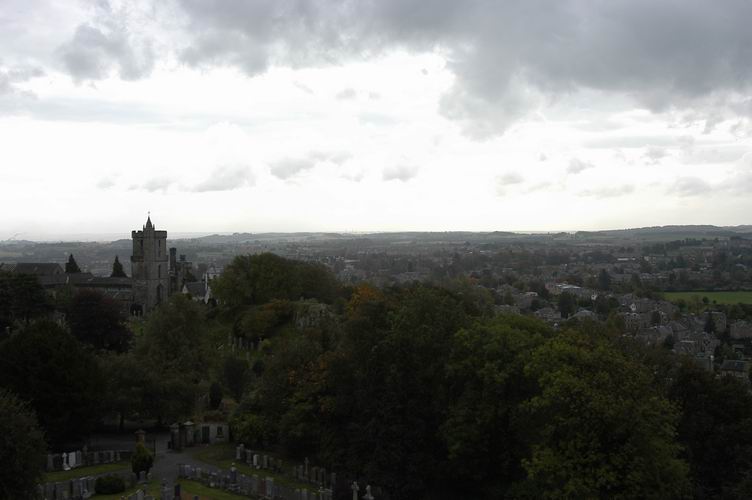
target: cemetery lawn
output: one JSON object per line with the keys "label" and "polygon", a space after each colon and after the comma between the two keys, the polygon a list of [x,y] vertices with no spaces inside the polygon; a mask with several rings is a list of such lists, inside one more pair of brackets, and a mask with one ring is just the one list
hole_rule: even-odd
{"label": "cemetery lawn", "polygon": [[[249,476],[254,475],[274,478],[275,482],[291,487],[307,489],[313,491],[314,489],[313,485],[296,481],[293,477],[285,473],[280,474],[269,470],[257,470],[251,467],[246,464],[235,461],[235,445],[228,443],[220,443],[222,444],[204,445],[199,448],[188,451],[194,459],[220,468],[228,471],[234,464],[238,472]],[[286,468],[290,465],[283,460],[283,467]],[[262,450],[257,450],[258,453],[262,453]],[[265,454],[272,456],[269,452]],[[274,458],[279,458],[275,454]]]}
{"label": "cemetery lawn", "polygon": [[[121,500],[122,496],[128,497],[128,495],[135,494],[136,491],[143,488],[143,485],[138,485],[132,488],[127,488],[124,492],[112,494],[93,495],[91,498],[99,500]],[[159,484],[154,478],[151,481],[147,483],[145,493],[154,497],[155,498],[160,498]]]}
{"label": "cemetery lawn", "polygon": [[248,499],[248,497],[226,492],[219,489],[210,488],[196,481],[184,480],[182,479],[178,481],[181,486],[181,497],[194,499],[195,494],[199,496],[200,500],[229,500]]}
{"label": "cemetery lawn", "polygon": [[707,297],[710,302],[715,302],[719,304],[733,305],[738,303],[747,304],[752,304],[752,291],[688,291],[684,292],[664,292],[664,295],[667,300],[674,301],[681,299],[688,300],[695,296],[700,298]]}
{"label": "cemetery lawn", "polygon": [[101,474],[114,472],[130,468],[131,466],[130,461],[122,461],[117,463],[103,464],[92,466],[75,468],[68,471],[57,471],[44,473],[44,483],[63,481],[75,478],[90,476],[96,476]]}

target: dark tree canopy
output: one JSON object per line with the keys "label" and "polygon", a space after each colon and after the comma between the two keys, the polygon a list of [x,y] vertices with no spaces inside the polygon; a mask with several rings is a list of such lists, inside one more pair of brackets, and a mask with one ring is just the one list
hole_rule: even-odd
{"label": "dark tree canopy", "polygon": [[206,376],[207,368],[211,362],[204,307],[182,294],[176,294],[149,314],[143,333],[136,340],[129,363],[139,365],[134,374],[139,380],[121,379],[119,383],[127,390],[141,394],[141,408],[144,415],[156,418],[161,421],[171,421],[190,416],[199,388],[199,384]]}
{"label": "dark tree canopy", "polygon": [[0,335],[4,332],[7,327],[12,327],[15,322],[24,323],[47,314],[51,309],[50,300],[36,277],[32,275],[8,273],[0,272]]}
{"label": "dark tree canopy", "polygon": [[529,477],[522,483],[526,492],[537,498],[683,498],[689,493],[687,464],[679,458],[680,447],[675,439],[675,427],[678,417],[676,410],[659,392],[648,369],[619,351],[600,332],[590,335],[566,330],[535,350],[525,369],[526,373],[537,381],[540,391],[523,405],[531,435],[531,457],[522,461]]}
{"label": "dark tree canopy", "polygon": [[91,345],[97,349],[103,349],[124,352],[128,347],[132,335],[124,323],[125,319],[120,307],[113,299],[96,290],[86,289],[81,289],[73,297],[68,307],[67,314],[67,321],[72,334],[80,341]]}
{"label": "dark tree canopy", "polygon": [[677,405],[681,412],[678,428],[678,438],[685,448],[684,452],[691,469],[696,495],[700,498],[752,498],[752,485],[749,480],[752,475],[752,396],[745,385],[729,377],[717,379],[710,373],[692,364],[684,363],[678,369],[668,395]]}
{"label": "dark tree canopy", "polygon": [[118,256],[116,256],[112,268],[111,277],[127,278],[127,276],[120,261]]}
{"label": "dark tree canopy", "polygon": [[80,273],[81,271],[73,255],[74,254],[70,254],[67,262],[65,265],[65,273],[67,274]]}
{"label": "dark tree canopy", "polygon": [[104,386],[103,378],[96,360],[72,335],[52,321],[39,321],[29,325],[0,344],[0,384],[30,402],[51,444],[58,445],[74,441],[90,432],[101,415]]}
{"label": "dark tree canopy", "polygon": [[36,497],[36,487],[42,478],[44,459],[47,446],[35,414],[28,404],[22,401],[14,394],[4,389],[0,389],[0,461],[3,465],[0,469],[0,499],[19,499]]}
{"label": "dark tree canopy", "polygon": [[573,314],[577,312],[577,301],[575,296],[567,292],[564,292],[559,295],[558,301],[558,305],[562,318],[567,318]]}
{"label": "dark tree canopy", "polygon": [[212,283],[212,289],[218,300],[229,307],[256,304],[263,304],[275,299],[297,300],[301,298],[313,298],[330,304],[338,294],[338,285],[335,278],[323,265],[291,260],[269,253],[237,256],[225,269],[222,275]]}

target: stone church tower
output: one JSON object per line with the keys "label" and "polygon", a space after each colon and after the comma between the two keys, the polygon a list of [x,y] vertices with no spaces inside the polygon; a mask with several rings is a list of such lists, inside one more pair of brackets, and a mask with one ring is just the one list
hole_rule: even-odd
{"label": "stone church tower", "polygon": [[132,264],[133,304],[134,312],[147,313],[159,304],[165,301],[169,292],[169,282],[168,253],[166,245],[167,231],[156,231],[149,217],[142,231],[132,231],[132,237],[133,247],[131,260]]}

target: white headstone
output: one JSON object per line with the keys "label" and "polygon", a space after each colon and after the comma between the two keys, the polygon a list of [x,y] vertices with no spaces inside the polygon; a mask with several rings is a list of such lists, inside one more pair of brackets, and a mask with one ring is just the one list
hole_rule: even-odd
{"label": "white headstone", "polygon": [[366,493],[364,497],[362,498],[365,500],[374,500],[374,498],[371,493],[371,489],[370,485],[367,485],[366,489]]}

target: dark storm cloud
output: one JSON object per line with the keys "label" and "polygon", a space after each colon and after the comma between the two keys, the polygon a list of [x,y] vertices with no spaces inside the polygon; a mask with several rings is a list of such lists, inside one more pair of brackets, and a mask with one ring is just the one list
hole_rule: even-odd
{"label": "dark storm cloud", "polygon": [[59,55],[66,70],[75,81],[98,80],[108,77],[111,71],[116,71],[122,80],[136,80],[150,75],[155,63],[155,56],[150,39],[135,35],[126,10],[114,11],[106,0],[95,3],[95,13],[90,23],[79,24],[71,39],[58,48]]}
{"label": "dark storm cloud", "polygon": [[707,0],[571,0],[490,2],[483,0],[262,0],[251,2],[238,0],[179,0],[179,4],[187,16],[190,41],[181,53],[183,61],[194,66],[235,65],[254,76],[273,64],[299,66],[328,64],[371,57],[395,48],[422,51],[438,50],[448,58],[448,68],[456,75],[455,85],[443,98],[440,110],[445,116],[462,122],[468,132],[481,137],[501,132],[541,100],[586,88],[632,96],[637,104],[658,112],[672,107],[689,108],[708,96],[725,106],[733,95],[748,90],[752,75],[749,57],[752,53],[752,30],[747,29],[752,13],[752,3],[745,0],[714,2]]}

